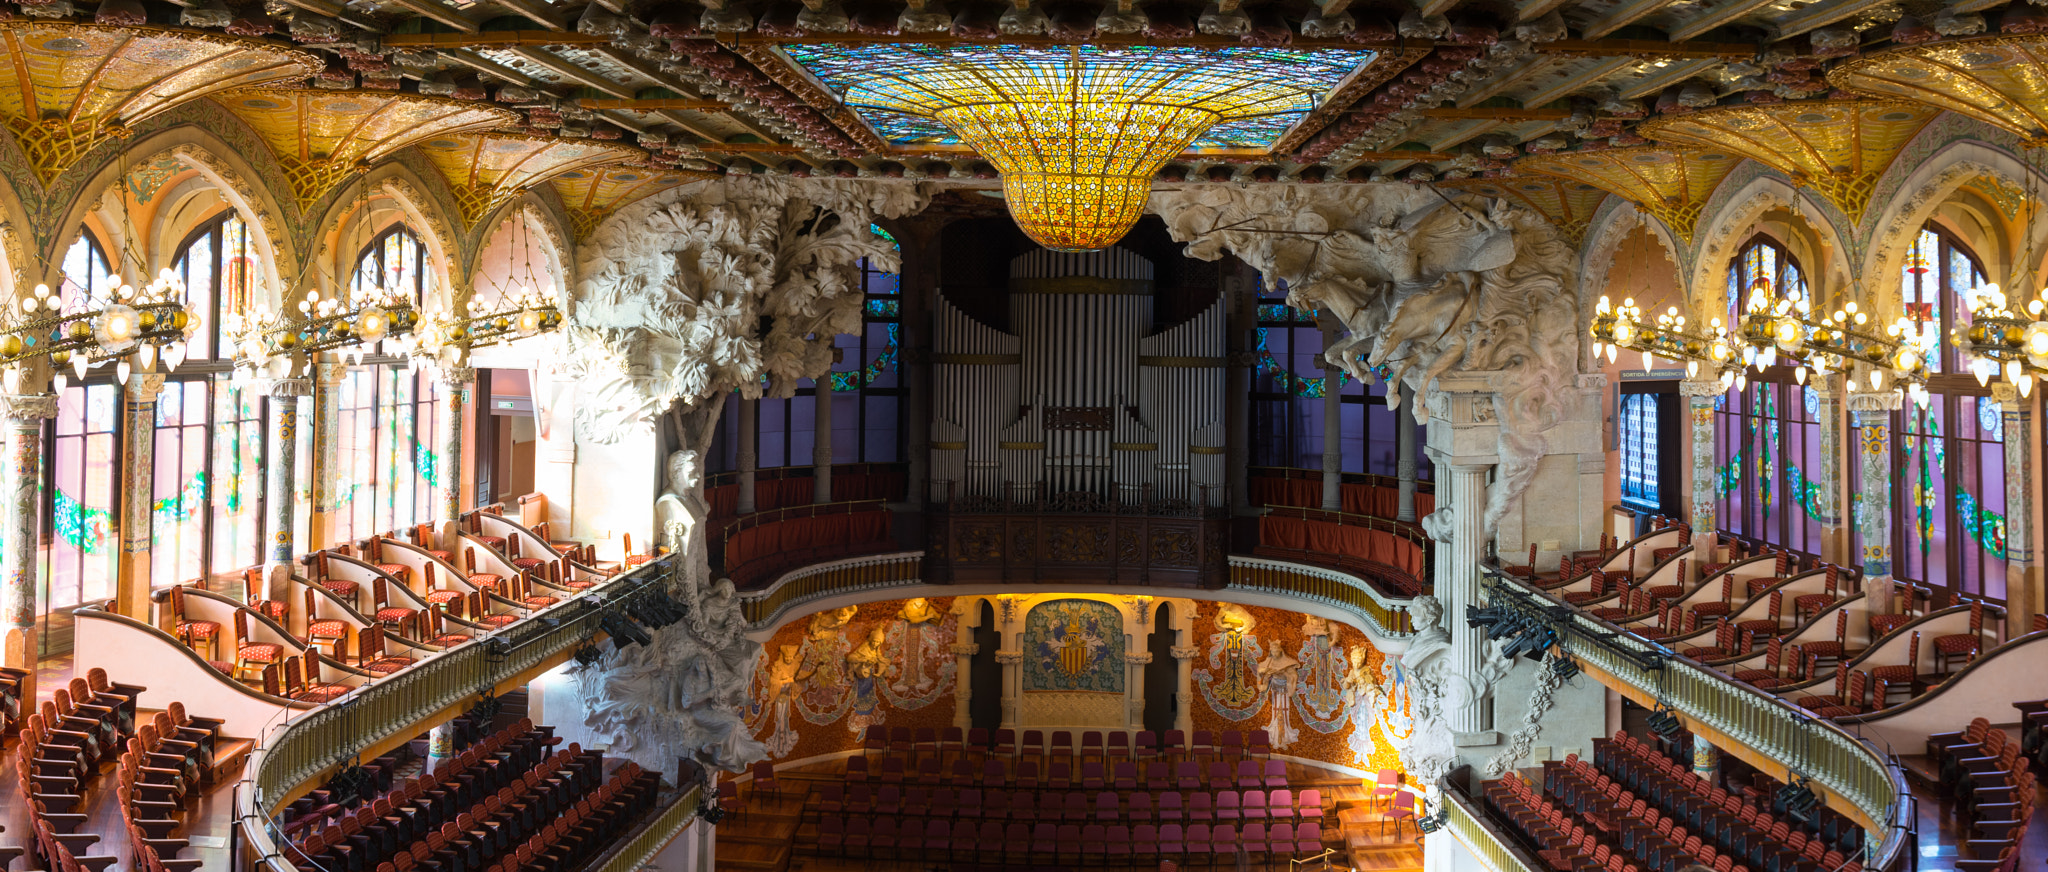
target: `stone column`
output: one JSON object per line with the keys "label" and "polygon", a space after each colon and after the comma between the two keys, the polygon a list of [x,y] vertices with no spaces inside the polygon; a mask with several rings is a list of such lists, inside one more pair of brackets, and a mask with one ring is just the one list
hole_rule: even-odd
{"label": "stone column", "polygon": [[1696,567],[1717,560],[1717,497],[1718,471],[1716,460],[1715,403],[1727,390],[1718,378],[1691,378],[1680,382],[1680,394],[1687,398],[1690,418],[1691,504],[1690,508],[1691,540],[1695,556],[1689,565],[1689,572],[1697,572]]}
{"label": "stone column", "polygon": [[2032,539],[2034,495],[2038,490],[2034,475],[2031,452],[2035,439],[2032,433],[2032,399],[2019,397],[2015,388],[2005,381],[1992,384],[1994,398],[2002,405],[2006,488],[2007,624],[2005,638],[2012,639],[2029,632],[2033,616],[2039,613],[2042,606],[2033,576]]}
{"label": "stone column", "polygon": [[1001,727],[1007,729],[1017,729],[1019,725],[1019,703],[1022,689],[1021,684],[1021,663],[1023,659],[1023,652],[1010,650],[998,650],[995,654],[996,661],[1002,666],[1003,672],[1002,680],[1003,696],[1001,703]]}
{"label": "stone column", "polygon": [[1816,506],[1822,528],[1822,560],[1850,566],[1855,562],[1849,554],[1849,531],[1842,508],[1846,462],[1843,446],[1842,392],[1839,374],[1813,381],[1817,399],[1816,415],[1820,461],[1818,470],[1806,470],[1806,475],[1821,486]]}
{"label": "stone column", "polygon": [[312,490],[312,507],[309,541],[303,545],[310,551],[335,545],[336,514],[343,509],[337,503],[336,487],[339,483],[338,433],[341,384],[346,374],[346,365],[336,361],[314,363],[312,420],[309,424],[312,434],[310,483]]}
{"label": "stone column", "polygon": [[[955,691],[955,707],[954,724],[965,732],[971,725],[971,684],[972,657],[978,653],[980,647],[977,643],[956,641],[951,649],[956,658]],[[962,631],[969,629],[963,626]]]}
{"label": "stone column", "polygon": [[453,722],[434,726],[430,731],[426,769],[429,773],[439,770],[448,758],[453,756],[454,733]]}
{"label": "stone column", "polygon": [[[1146,704],[1145,668],[1154,658],[1150,649],[1134,649],[1127,646],[1126,660],[1127,666],[1127,676],[1128,728],[1133,732],[1144,729],[1144,715]],[[1142,634],[1134,638],[1141,640],[1145,638]]]}
{"label": "stone column", "polygon": [[819,504],[832,502],[832,483],[833,447],[832,414],[833,398],[832,379],[829,373],[818,379],[814,399],[814,442],[813,463],[814,491],[813,502]]}
{"label": "stone column", "polygon": [[[1324,386],[1323,404],[1322,507],[1325,511],[1341,511],[1343,507],[1341,487],[1342,460],[1341,393],[1341,369],[1326,360],[1322,362]],[[1339,340],[1340,332],[1334,318],[1324,317],[1321,326],[1324,348],[1330,348]]]}
{"label": "stone column", "polygon": [[1864,540],[1860,557],[1866,601],[1872,614],[1893,614],[1897,611],[1891,565],[1892,523],[1892,413],[1902,407],[1903,396],[1893,391],[1870,393],[1852,391],[1847,398],[1848,408],[1862,427],[1859,449],[1861,456],[1861,502],[1857,509],[1857,527]]}
{"label": "stone column", "polygon": [[[1396,466],[1398,486],[1397,520],[1412,522],[1417,520],[1415,498],[1418,476],[1415,438],[1416,434],[1412,416],[1405,411],[1408,407],[1405,403],[1397,402],[1398,407],[1395,412],[1397,457]],[[1406,392],[1405,387],[1397,382],[1388,385],[1387,391],[1391,395],[1398,396]]]}
{"label": "stone column", "polygon": [[443,537],[442,546],[453,552],[452,541],[454,527],[463,511],[461,491],[463,465],[464,411],[470,400],[469,395],[475,382],[475,368],[467,366],[441,368],[438,382],[442,423],[438,439],[436,466],[442,480],[440,486],[439,534]]}
{"label": "stone column", "polygon": [[115,612],[145,623],[150,623],[151,549],[153,534],[154,431],[157,402],[166,381],[162,373],[132,373],[123,388],[124,424],[122,462],[123,493],[120,529],[121,550],[113,608]]}
{"label": "stone column", "polygon": [[1485,521],[1489,475],[1497,464],[1500,428],[1495,409],[1495,395],[1488,376],[1470,374],[1438,377],[1435,392],[1427,395],[1429,456],[1435,465],[1437,510],[1421,521],[1424,530],[1434,541],[1434,594],[1443,607],[1445,628],[1450,636],[1448,673],[1459,680],[1447,682],[1442,707],[1458,747],[1497,745],[1499,737],[1493,730],[1490,697],[1502,666],[1483,633],[1466,626],[1466,606],[1482,604],[1480,566],[1487,553],[1489,534]]}
{"label": "stone column", "polygon": [[1717,747],[1695,736],[1693,747],[1692,771],[1694,775],[1711,783],[1717,779],[1721,753]]}
{"label": "stone column", "polygon": [[[284,379],[270,382],[268,389],[272,426],[266,454],[268,471],[265,500],[271,515],[271,532],[266,575],[275,576],[281,571],[289,575],[295,559],[296,448],[299,425],[298,398],[311,395],[312,385],[309,379]],[[272,591],[265,589],[259,595],[267,599]]]}
{"label": "stone column", "polygon": [[758,464],[758,435],[757,431],[758,399],[742,397],[738,400],[737,451],[737,462],[738,468],[736,513],[749,514],[757,511],[756,490],[756,475]]}
{"label": "stone column", "polygon": [[1177,673],[1175,693],[1176,699],[1176,715],[1174,728],[1189,734],[1192,729],[1192,670],[1193,662],[1200,653],[1199,646],[1181,646],[1175,645],[1170,650],[1170,654],[1177,662]]}
{"label": "stone column", "polygon": [[58,400],[54,394],[0,395],[0,412],[11,460],[6,466],[3,486],[9,498],[0,509],[0,575],[5,577],[7,632],[3,665],[29,671],[23,691],[24,710],[35,701],[35,665],[39,651],[36,622],[39,596],[38,521],[40,516],[44,422],[57,416]]}

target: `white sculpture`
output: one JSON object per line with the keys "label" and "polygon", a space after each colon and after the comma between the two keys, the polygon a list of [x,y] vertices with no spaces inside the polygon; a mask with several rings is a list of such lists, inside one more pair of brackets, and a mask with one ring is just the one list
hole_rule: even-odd
{"label": "white sculpture", "polygon": [[671,771],[677,759],[686,756],[708,767],[737,772],[768,756],[768,749],[750,734],[743,713],[762,645],[743,637],[744,621],[731,581],[723,578],[685,602],[690,608],[690,618],[653,631],[651,643],[607,650],[596,663],[577,669],[578,691],[585,708],[587,727],[611,738],[613,752],[657,771]]}
{"label": "white sculpture", "polygon": [[709,576],[707,533],[704,522],[711,511],[702,491],[701,457],[697,451],[686,449],[670,453],[666,464],[669,487],[656,501],[656,514],[663,532],[663,544],[673,553],[679,554],[682,564],[679,568],[685,587],[701,586]]}
{"label": "white sculpture", "polygon": [[615,441],[629,426],[649,420],[678,401],[688,405],[733,389],[758,397],[766,374],[771,395],[790,396],[799,378],[815,377],[830,368],[834,335],[859,331],[862,305],[858,268],[861,258],[886,271],[900,268],[894,247],[868,230],[875,217],[910,214],[929,201],[929,193],[913,185],[841,185],[831,181],[749,177],[675,189],[628,206],[598,228],[580,251],[580,283],[565,336],[584,389],[576,412],[580,435],[595,442]]}
{"label": "white sculpture", "polygon": [[1454,678],[1450,655],[1450,633],[1442,624],[1443,610],[1436,597],[1425,595],[1416,598],[1409,609],[1416,632],[1402,658],[1402,667],[1410,684],[1412,732],[1409,740],[1398,747],[1404,769],[1433,794],[1437,781],[1451,769],[1456,757],[1455,743],[1445,713],[1446,695],[1445,688]]}
{"label": "white sculpture", "polygon": [[1286,281],[1291,306],[1324,309],[1348,327],[1349,338],[1327,349],[1325,358],[1363,380],[1373,366],[1388,366],[1390,378],[1422,396],[1439,376],[1456,372],[1497,372],[1495,406],[1499,422],[1500,487],[1493,488],[1484,519],[1489,532],[1523,495],[1548,447],[1545,434],[1566,418],[1566,389],[1574,386],[1579,366],[1577,332],[1580,327],[1572,246],[1538,214],[1499,201],[1483,204],[1460,195],[1455,202],[1423,185],[1371,184],[1367,185],[1246,187],[1202,185],[1154,193],[1151,204],[1192,258],[1213,259],[1228,251],[1259,270],[1268,282]]}

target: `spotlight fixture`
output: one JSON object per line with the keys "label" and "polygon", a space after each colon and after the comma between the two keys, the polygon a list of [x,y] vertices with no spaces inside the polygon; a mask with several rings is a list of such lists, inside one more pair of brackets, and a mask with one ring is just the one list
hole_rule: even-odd
{"label": "spotlight fixture", "polygon": [[601,653],[593,646],[587,643],[574,650],[572,657],[579,665],[587,667],[596,664],[601,658]]}
{"label": "spotlight fixture", "polygon": [[1440,802],[1438,811],[1433,814],[1417,818],[1416,823],[1421,834],[1426,835],[1432,834],[1443,827],[1447,823],[1448,809]]}
{"label": "spotlight fixture", "polygon": [[1683,722],[1679,716],[1660,701],[1648,719],[1649,728],[1665,741],[1674,741],[1685,732]]}
{"label": "spotlight fixture", "polygon": [[1575,659],[1560,649],[1550,661],[1550,668],[1553,674],[1563,681],[1567,681],[1579,674],[1581,670]]}
{"label": "spotlight fixture", "polygon": [[1794,780],[1775,795],[1774,808],[1801,823],[1809,822],[1820,801],[1806,777],[1795,775]]}

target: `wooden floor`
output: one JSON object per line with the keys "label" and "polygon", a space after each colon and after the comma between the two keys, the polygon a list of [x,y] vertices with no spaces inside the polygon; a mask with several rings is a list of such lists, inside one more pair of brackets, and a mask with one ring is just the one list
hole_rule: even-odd
{"label": "wooden floor", "polygon": [[[805,802],[818,784],[839,780],[845,767],[842,760],[777,771],[782,784],[779,797],[754,791],[741,784],[746,811],[721,823],[717,829],[716,857],[718,869],[751,872],[929,872],[933,870],[1046,870],[1072,868],[1070,864],[1003,865],[998,854],[979,864],[942,857],[909,857],[874,859],[819,856],[813,849],[817,833],[816,814],[805,814]],[[1423,864],[1420,837],[1412,822],[1385,825],[1383,834],[1378,804],[1367,799],[1358,779],[1330,771],[1289,763],[1289,777],[1296,790],[1317,788],[1336,803],[1341,827],[1325,828],[1325,847],[1337,851],[1329,858],[1333,866],[1376,872],[1420,870]],[[1233,863],[1225,858],[1214,867],[1287,870],[1292,855],[1251,856]],[[1089,868],[1157,870],[1156,859],[1139,865]],[[1322,863],[1300,867],[1320,870]],[[1199,860],[1189,866],[1202,867],[1209,865]]]}
{"label": "wooden floor", "polygon": [[[1952,803],[1945,801],[1933,787],[1933,761],[1923,754],[1901,756],[1907,771],[1909,785],[1917,802],[1918,872],[1952,872],[1959,855],[1959,846],[1966,835],[1958,826]],[[2020,869],[2038,865],[2048,854],[2048,814],[2036,811],[2020,844]],[[2036,809],[2041,809],[2048,800],[2048,787],[2037,785]],[[2017,742],[2017,728],[2006,728],[2010,737]]]}
{"label": "wooden floor", "polygon": [[[201,797],[189,800],[177,818],[185,824],[173,837],[193,843],[176,855],[181,858],[205,860],[205,870],[225,870],[229,868],[229,837],[232,820],[232,788],[242,772],[238,769],[222,773]],[[100,841],[78,854],[120,858],[114,869],[135,869],[116,792],[113,760],[102,763],[100,776],[93,780],[81,810],[88,820],[76,831],[100,835]],[[0,844],[30,848],[33,843],[33,831],[17,779],[13,750],[18,737],[8,736],[0,780]],[[15,861],[11,870],[44,869],[30,854]]]}

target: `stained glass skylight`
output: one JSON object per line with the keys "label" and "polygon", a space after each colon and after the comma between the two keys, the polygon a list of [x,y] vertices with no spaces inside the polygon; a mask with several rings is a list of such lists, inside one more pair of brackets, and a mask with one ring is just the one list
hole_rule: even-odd
{"label": "stained glass skylight", "polygon": [[1106,89],[1138,99],[1217,112],[1219,120],[1191,143],[1193,148],[1267,148],[1347,78],[1378,57],[1374,50],[1235,47],[1061,46],[884,44],[864,45],[784,45],[783,52],[833,90],[888,142],[901,145],[961,143],[961,138],[935,117],[941,108],[979,102],[1014,102],[1061,93],[1075,64],[1088,71],[1086,90]]}

